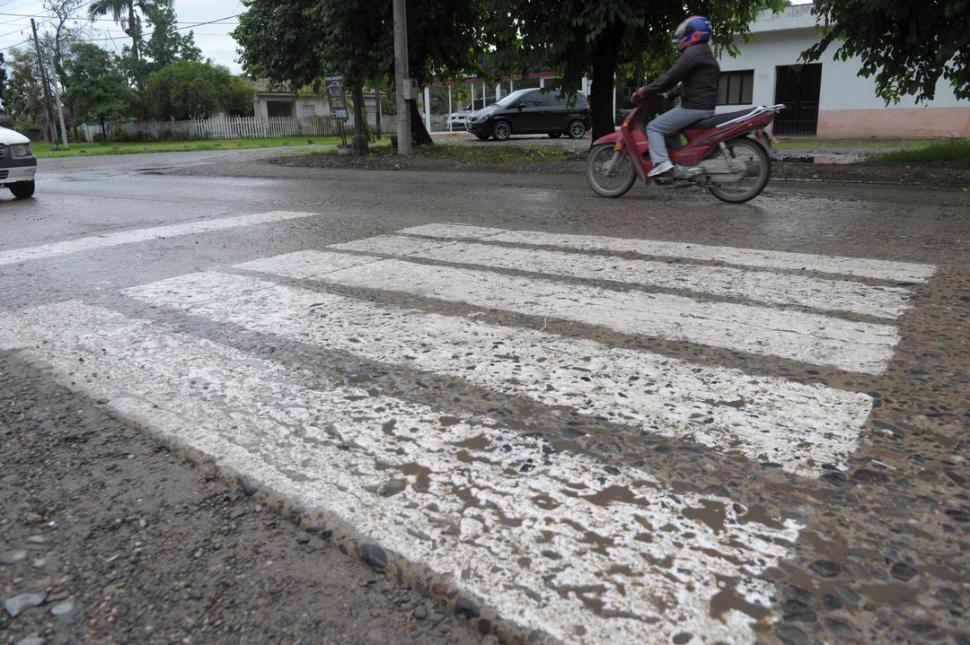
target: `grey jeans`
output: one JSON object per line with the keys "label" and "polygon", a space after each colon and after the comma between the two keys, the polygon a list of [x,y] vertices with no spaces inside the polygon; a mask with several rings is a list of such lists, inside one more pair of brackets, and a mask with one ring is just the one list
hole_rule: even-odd
{"label": "grey jeans", "polygon": [[646,129],[648,135],[650,156],[654,167],[669,160],[665,137],[670,134],[678,133],[686,127],[699,120],[714,116],[715,110],[686,109],[681,107],[675,107],[650,121]]}

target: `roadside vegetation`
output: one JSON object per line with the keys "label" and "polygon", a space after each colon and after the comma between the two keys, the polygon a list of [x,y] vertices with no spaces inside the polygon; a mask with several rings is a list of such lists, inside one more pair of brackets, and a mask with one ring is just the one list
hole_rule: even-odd
{"label": "roadside vegetation", "polygon": [[938,168],[970,169],[970,140],[959,140],[934,142],[924,146],[912,149],[902,150],[876,155],[868,159],[868,163],[897,164],[910,164]]}
{"label": "roadside vegetation", "polygon": [[[172,0],[44,0],[43,6],[50,16],[38,22],[43,31],[38,37],[39,51],[55,95],[63,99],[63,117],[69,140],[78,140],[81,125],[97,128],[101,139],[110,125],[153,120],[161,121],[199,119],[219,114],[249,117],[253,112],[254,84],[205,58],[195,43],[193,31],[181,28]],[[51,138],[36,46],[28,39],[0,53],[0,93],[3,118],[9,126],[36,141]],[[106,48],[92,31],[91,21],[115,21],[127,35],[118,39],[122,49]],[[108,132],[108,140],[125,136]],[[74,156],[73,150],[62,156]]]}
{"label": "roadside vegetation", "polygon": [[[455,143],[439,142],[432,146],[416,147],[412,153],[416,158],[449,160],[464,164],[518,164],[532,162],[550,162],[576,160],[585,160],[586,150],[563,149],[557,146],[544,146],[501,143],[482,143],[478,142],[466,143]],[[389,139],[385,139],[371,145],[368,156],[373,159],[396,158],[396,154],[390,143]],[[335,149],[322,151],[314,150],[301,151],[295,154],[301,156],[323,155],[336,157],[338,153]]]}
{"label": "roadside vegetation", "polygon": [[336,137],[280,137],[282,138],[185,141],[103,144],[99,143],[83,144],[72,144],[69,149],[54,149],[50,143],[36,143],[31,145],[36,156],[40,158],[58,158],[92,156],[172,152],[231,150],[273,148],[293,146],[313,146],[310,150],[316,154],[329,148],[335,151],[340,140]]}

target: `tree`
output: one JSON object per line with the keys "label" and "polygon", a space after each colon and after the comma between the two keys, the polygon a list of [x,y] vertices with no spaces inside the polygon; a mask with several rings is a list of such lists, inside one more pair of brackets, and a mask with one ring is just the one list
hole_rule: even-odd
{"label": "tree", "polygon": [[0,51],[0,108],[5,109],[4,99],[5,95],[5,89],[7,78],[6,64],[4,54]]}
{"label": "tree", "polygon": [[144,44],[144,56],[152,61],[156,71],[179,60],[201,62],[202,58],[201,51],[196,45],[194,39],[194,32],[190,31],[186,34],[180,34],[177,29],[177,19],[172,0],[157,0],[153,3],[145,5],[143,9],[148,26],[152,29],[151,37]]}
{"label": "tree", "polygon": [[37,74],[38,69],[36,55],[30,49],[11,49],[10,76],[5,88],[4,103],[5,109],[16,128],[23,131],[39,129],[44,120],[44,105],[42,95],[42,87]]}
{"label": "tree", "polygon": [[110,14],[112,18],[132,40],[131,53],[134,60],[141,60],[140,52],[142,37],[141,17],[138,12],[153,4],[152,0],[93,0],[88,6],[89,17],[93,20]]}
{"label": "tree", "polygon": [[65,102],[75,117],[84,121],[99,121],[102,116],[109,121],[119,120],[130,116],[134,97],[116,57],[111,53],[93,44],[87,43],[76,43],[72,48],[65,69],[68,80],[68,89],[64,96]]}
{"label": "tree", "polygon": [[839,43],[834,57],[843,60],[857,56],[862,60],[861,76],[875,78],[877,94],[888,103],[897,102],[905,95],[915,95],[918,102],[934,99],[937,83],[941,77],[948,80],[958,98],[970,99],[970,3],[965,0],[816,0],[812,12],[822,21],[825,31],[821,41],[802,55],[807,60],[819,60],[831,44]]}
{"label": "tree", "polygon": [[[232,35],[241,46],[241,62],[250,76],[284,82],[300,87],[333,73],[343,74],[351,87],[358,90],[365,82],[376,86],[393,73],[393,5],[388,0],[293,0],[284,4],[272,0],[242,0],[246,10]],[[409,63],[411,74],[421,82],[431,81],[435,76],[465,71],[472,64],[480,13],[478,0],[411,0],[408,5]],[[431,142],[412,102],[412,117],[420,142]]]}
{"label": "tree", "polygon": [[83,7],[85,0],[44,0],[43,7],[51,15],[52,31],[44,32],[43,43],[44,54],[53,69],[52,79],[63,89],[67,89],[67,76],[65,68],[65,61],[69,57],[72,46],[83,37],[83,29],[77,26],[77,18]]}
{"label": "tree", "polygon": [[156,0],[149,4],[145,4],[142,9],[147,26],[151,29],[151,34],[147,41],[139,40],[139,57],[133,51],[127,48],[121,59],[122,68],[137,88],[143,89],[151,75],[179,60],[202,62],[201,50],[195,45],[193,31],[182,35],[177,29],[177,19],[172,0]]}
{"label": "tree", "polygon": [[232,76],[227,68],[208,63],[181,60],[160,70],[150,77],[144,92],[144,98],[152,116],[156,118],[180,120],[209,117],[221,112],[232,114],[252,114],[253,88],[240,79]]}
{"label": "tree", "polygon": [[712,20],[716,45],[731,52],[735,37],[744,35],[759,11],[769,8],[778,10],[785,4],[784,0],[665,0],[649,2],[641,0],[603,0],[593,3],[583,0],[483,0],[488,19],[485,29],[485,40],[494,47],[491,56],[499,71],[509,72],[523,69],[531,64],[540,63],[550,66],[562,76],[562,91],[577,91],[584,74],[592,77],[590,102],[593,113],[593,139],[614,131],[613,97],[615,76],[619,63],[653,70],[667,66],[675,54],[669,38],[676,26],[688,15],[706,15]]}

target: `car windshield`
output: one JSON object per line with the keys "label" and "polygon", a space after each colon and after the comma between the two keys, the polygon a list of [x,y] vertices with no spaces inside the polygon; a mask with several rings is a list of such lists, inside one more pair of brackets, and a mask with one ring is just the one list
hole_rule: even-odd
{"label": "car windshield", "polygon": [[499,107],[504,108],[513,106],[518,101],[527,93],[533,90],[529,89],[515,91],[500,100],[495,104]]}

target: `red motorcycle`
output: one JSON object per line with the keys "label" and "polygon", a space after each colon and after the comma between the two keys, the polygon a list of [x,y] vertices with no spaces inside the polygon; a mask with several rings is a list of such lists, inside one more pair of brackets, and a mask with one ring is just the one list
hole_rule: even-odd
{"label": "red motorcycle", "polygon": [[714,116],[694,123],[683,132],[686,144],[678,134],[667,138],[671,161],[679,165],[699,168],[691,179],[675,179],[669,172],[654,178],[647,177],[652,168],[647,137],[644,128],[649,113],[645,104],[639,104],[627,116],[619,130],[594,141],[587,163],[587,179],[594,192],[603,197],[615,198],[627,193],[638,177],[648,184],[655,181],[658,185],[698,185],[706,187],[719,199],[732,203],[743,203],[759,195],[770,179],[770,158],[771,136],[764,130],[785,106],[781,104]]}

